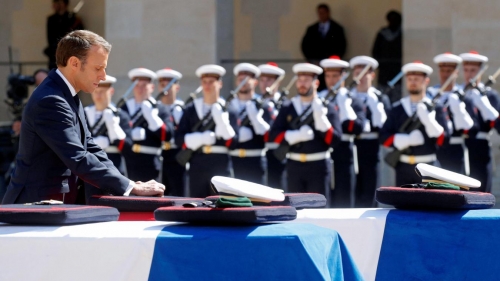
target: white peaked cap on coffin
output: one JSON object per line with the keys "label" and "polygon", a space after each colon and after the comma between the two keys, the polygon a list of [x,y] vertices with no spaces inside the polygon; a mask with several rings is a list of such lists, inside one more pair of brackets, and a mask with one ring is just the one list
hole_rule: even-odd
{"label": "white peaked cap on coffin", "polygon": [[457,173],[427,164],[421,163],[417,164],[415,169],[418,174],[422,177],[422,181],[426,182],[435,180],[453,184],[458,186],[470,188],[477,188],[481,186],[481,182],[473,178]]}
{"label": "white peaked cap on coffin", "polygon": [[237,196],[242,196],[265,201],[284,201],[285,197],[282,190],[276,189],[262,185],[242,180],[226,177],[216,176],[212,177],[211,181],[214,187],[218,192],[222,193],[231,194]]}

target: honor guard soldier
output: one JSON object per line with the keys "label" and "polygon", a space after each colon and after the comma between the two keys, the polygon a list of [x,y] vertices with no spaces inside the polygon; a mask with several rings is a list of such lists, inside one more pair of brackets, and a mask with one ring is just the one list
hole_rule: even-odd
{"label": "honor guard soldier", "polygon": [[[277,64],[273,62],[268,62],[267,64],[263,64],[258,66],[261,73],[259,77],[259,85],[260,91],[263,95],[264,104],[267,104],[270,115],[270,126],[278,114],[280,105],[284,101],[279,91],[280,81],[284,78],[285,72],[283,69],[279,68]],[[283,189],[285,185],[282,182],[283,174],[285,167],[285,160],[281,161],[276,158],[273,151],[278,147],[278,144],[269,140],[269,134],[265,134],[265,138],[267,151],[266,150],[267,174],[267,179],[266,184],[271,187]],[[276,83],[276,87],[270,88]],[[267,93],[268,89],[272,92]]]}
{"label": "honor guard soldier", "polygon": [[[366,119],[365,113],[360,99],[351,99],[348,91],[343,83],[339,89],[335,100],[334,107],[338,112],[340,123],[342,127],[342,133],[341,141],[332,154],[334,166],[334,188],[332,192],[331,206],[340,208],[351,207],[351,191],[354,190],[356,172],[353,160],[353,146],[355,136],[362,133]],[[323,98],[327,96],[330,89],[339,82],[343,75],[349,67],[349,63],[340,59],[337,55],[323,60],[320,63],[324,70],[325,83],[328,88],[318,93],[319,98]]]}
{"label": "honor guard soldier", "polygon": [[[222,87],[222,77],[226,72],[224,68],[218,65],[203,65],[196,70],[196,74],[200,79],[203,95],[203,97],[197,98],[185,108],[184,113],[177,129],[175,138],[177,146],[194,151],[189,161],[189,187],[190,197],[204,198],[214,193],[210,186],[210,179],[214,176],[229,176],[229,159],[228,152],[231,147],[232,143],[237,142],[237,136],[236,131],[232,128],[237,128],[237,113],[230,111],[228,112],[224,111],[225,101],[220,98],[220,91]],[[215,129],[209,130],[204,130],[203,127],[208,126],[211,122],[215,122]]]}
{"label": "honor guard soldier", "polygon": [[369,66],[368,71],[364,76],[360,78],[359,83],[350,93],[352,98],[360,100],[363,105],[363,110],[366,115],[366,121],[363,127],[363,132],[357,136],[354,142],[356,146],[358,159],[359,169],[356,179],[355,202],[355,207],[372,207],[374,204],[374,196],[375,190],[378,184],[379,148],[379,131],[384,124],[387,118],[387,113],[390,109],[391,105],[388,97],[373,87],[372,83],[375,78],[375,71],[378,66],[378,62],[373,58],[366,56],[358,56],[351,59],[349,63],[353,71],[353,77],[357,77],[364,69],[365,67]]}
{"label": "honor guard soldier", "polygon": [[143,68],[135,68],[129,71],[128,75],[131,81],[138,81],[133,90],[134,97],[128,100],[122,108],[130,116],[132,129],[131,136],[133,141],[132,152],[127,163],[127,170],[130,178],[137,181],[146,181],[151,178],[156,179],[159,177],[161,166],[161,159],[160,161],[162,143],[170,141],[173,133],[173,127],[170,121],[170,116],[165,107],[151,96],[154,90],[153,80],[156,79],[156,75],[153,71]]}
{"label": "honor guard soldier", "polygon": [[[441,167],[448,170],[458,173],[465,173],[469,174],[469,153],[464,141],[464,135],[465,137],[474,124],[473,120],[467,111],[465,102],[467,102],[467,106],[471,106],[471,100],[467,98],[462,102],[459,95],[454,93],[460,89],[456,84],[456,78],[451,78],[447,87],[441,94],[439,100],[444,110],[447,122],[445,127],[450,133],[449,145],[441,146],[437,152],[437,158]],[[434,63],[438,64],[440,84],[435,85],[429,90],[432,94],[432,98],[436,95],[441,87],[457,69],[463,60],[458,56],[450,53],[444,53],[434,57]]]}
{"label": "honor guard soldier", "polygon": [[265,155],[265,144],[264,137],[268,132],[270,128],[268,123],[270,119],[270,113],[266,104],[255,98],[255,87],[257,86],[260,69],[254,65],[247,63],[240,63],[234,67],[233,71],[236,78],[236,84],[239,85],[246,77],[250,77],[245,84],[241,86],[237,96],[231,101],[230,108],[238,113],[238,125],[239,129],[238,142],[234,144],[234,149],[229,152],[235,178],[252,182],[263,184],[264,176],[263,158]]}
{"label": "honor guard soldier", "polygon": [[[405,75],[407,89],[410,95],[403,98],[393,106],[384,125],[380,131],[380,142],[387,147],[393,147],[403,153],[399,156],[399,161],[395,167],[396,179],[396,186],[421,182],[420,176],[415,173],[415,166],[419,163],[424,163],[434,165],[436,161],[436,150],[444,144],[447,139],[449,133],[444,129],[446,126],[445,114],[441,105],[438,101],[434,109],[429,112],[429,108],[433,107],[432,101],[426,96],[426,91],[429,81],[429,76],[433,71],[431,67],[420,62],[415,62],[404,65],[402,70]],[[417,117],[421,124],[418,128],[409,132],[401,133],[403,125],[412,117]]]}
{"label": "honor guard soldier", "polygon": [[[286,167],[288,192],[311,192],[323,194],[328,199],[330,195],[331,171],[330,151],[341,139],[341,130],[338,115],[331,103],[323,103],[316,93],[319,84],[318,75],[323,72],[322,68],[308,63],[300,63],[293,66],[293,71],[298,77],[296,84],[298,95],[284,103],[270,131],[270,138],[281,146],[290,145]],[[309,119],[313,122],[304,122]]]}
{"label": "honor guard soldier", "polygon": [[[471,99],[473,104],[473,108],[468,110],[475,123],[474,127],[477,132],[469,131],[469,136],[466,140],[466,146],[474,151],[469,155],[470,165],[470,176],[481,181],[481,186],[478,191],[491,192],[492,178],[492,163],[490,147],[490,142],[491,130],[494,126],[499,115],[498,110],[499,105],[498,94],[489,88],[485,88],[481,81],[481,77],[476,77],[476,87],[465,92],[466,97]],[[468,53],[459,54],[463,61],[463,67],[464,79],[466,82],[465,89],[471,79],[477,76],[484,64],[488,63],[488,57],[478,54],[475,50]]]}
{"label": "honor guard soldier", "polygon": [[[162,156],[163,160],[162,171],[162,182],[166,187],[166,193],[172,196],[184,196],[184,188],[185,166],[180,165],[176,160],[176,156],[180,149],[175,143],[175,139],[174,137],[168,142],[164,142],[162,146]],[[177,79],[168,91],[168,92],[164,94],[160,100],[170,114],[174,129],[174,135],[183,114],[183,110],[184,102],[176,98],[180,87],[179,82],[182,78],[182,74],[175,70],[168,68],[157,70],[158,85],[160,91],[166,87],[173,79]]]}
{"label": "honor guard soldier", "polygon": [[[129,125],[130,120],[127,114],[120,109],[117,109],[111,102],[114,91],[113,84],[117,81],[115,77],[106,75],[106,79],[100,82],[98,86],[91,95],[94,105],[88,106],[84,108],[86,118],[89,129],[92,134],[94,142],[103,149],[116,168],[124,175],[127,175],[124,158],[128,157],[132,145],[131,134],[131,129]],[[86,202],[93,195],[106,193],[106,191],[95,187],[85,182],[85,188]]]}

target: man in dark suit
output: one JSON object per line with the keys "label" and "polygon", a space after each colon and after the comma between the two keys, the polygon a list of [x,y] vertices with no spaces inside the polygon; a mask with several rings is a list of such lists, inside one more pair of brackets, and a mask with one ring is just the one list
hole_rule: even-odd
{"label": "man in dark suit", "polygon": [[[317,10],[319,21],[316,23],[308,27],[305,36],[303,37],[301,46],[304,56],[308,62],[318,65],[320,60],[327,58],[333,55],[335,55],[341,58],[345,55],[346,49],[346,40],[343,27],[331,19],[329,6],[325,4],[319,4]],[[320,84],[318,91],[324,90],[325,86],[322,74],[319,78]]]}
{"label": "man in dark suit", "polygon": [[95,144],[87,127],[83,108],[77,95],[79,91],[90,93],[94,91],[100,81],[105,80],[107,61],[111,45],[98,35],[89,31],[81,30],[71,32],[60,40],[56,54],[58,69],[52,70],[44,81],[33,93],[25,108],[21,127],[20,148],[16,160],[16,166],[2,204],[35,202],[50,199],[62,200],[66,203],[72,203],[76,201],[77,187],[82,186],[81,180],[108,191],[113,194],[127,196],[131,194],[139,195],[162,196],[166,187],[154,181],[145,182],[134,182],[121,175],[102,149]]}

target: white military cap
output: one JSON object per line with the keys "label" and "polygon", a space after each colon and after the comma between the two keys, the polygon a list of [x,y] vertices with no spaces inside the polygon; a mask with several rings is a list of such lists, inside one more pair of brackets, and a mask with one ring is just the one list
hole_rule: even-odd
{"label": "white military cap", "polygon": [[261,72],[261,75],[272,75],[281,76],[285,75],[285,71],[283,69],[279,68],[277,64],[273,62],[268,62],[268,63],[260,65],[258,67]]}
{"label": "white military cap", "polygon": [[131,80],[137,77],[144,77],[149,78],[152,80],[156,79],[156,73],[148,69],[144,68],[140,67],[142,68],[135,68],[129,71],[128,74],[129,79],[131,79]]}
{"label": "white military cap", "polygon": [[252,64],[248,63],[239,63],[233,68],[233,72],[236,76],[241,72],[246,72],[253,73],[255,78],[259,77],[261,72],[259,68],[256,66]]}
{"label": "white military cap", "polygon": [[262,185],[242,180],[226,177],[218,176],[213,176],[211,181],[213,185],[218,192],[223,193],[239,196],[249,197],[250,199],[254,199],[264,201],[284,201],[285,197],[283,191],[279,189],[272,188]]}
{"label": "white military cap", "polygon": [[462,62],[462,58],[449,52],[445,52],[447,53],[440,54],[434,57],[433,61],[437,64],[459,64]]}
{"label": "white military cap", "polygon": [[158,70],[156,73],[157,77],[160,78],[170,78],[170,79],[174,78],[178,80],[179,80],[182,78],[182,74],[179,72],[170,68],[163,68],[165,69]]}
{"label": "white military cap", "polygon": [[405,64],[402,68],[403,73],[406,74],[409,72],[420,72],[426,74],[428,77],[431,73],[432,75],[433,70],[431,67],[419,61],[416,61],[412,63]]}
{"label": "white military cap", "polygon": [[416,171],[422,178],[422,182],[428,182],[449,183],[461,187],[465,189],[473,188],[477,188],[481,186],[481,182],[477,180],[467,176],[447,170],[430,165],[422,163],[416,165]]}
{"label": "white military cap", "polygon": [[225,75],[226,71],[224,68],[218,65],[212,64],[207,64],[209,65],[204,65],[199,67],[196,71],[195,74],[196,72],[197,77],[201,78],[205,76],[210,76],[219,78]]}
{"label": "white military cap", "polygon": [[373,71],[377,69],[379,65],[378,61],[368,56],[356,56],[349,61],[349,63],[352,69],[359,65],[370,65]]}
{"label": "white military cap", "polygon": [[321,60],[320,63],[321,67],[325,68],[323,69],[338,68],[347,68],[349,67],[349,63],[346,61],[340,59],[340,57],[336,56],[330,56],[329,58]]}
{"label": "white military cap", "polygon": [[488,62],[488,57],[481,55],[476,51],[472,50],[467,53],[463,53],[459,55],[465,63],[466,62],[476,62],[483,63]]}
{"label": "white military cap", "polygon": [[102,81],[99,82],[99,85],[106,84],[112,84],[116,83],[117,79],[116,78],[112,76],[106,75],[106,79]]}
{"label": "white military cap", "polygon": [[307,63],[297,63],[299,64],[295,64],[292,69],[295,74],[304,73],[309,73],[317,75],[319,75],[323,73],[323,69],[320,67],[313,64]]}

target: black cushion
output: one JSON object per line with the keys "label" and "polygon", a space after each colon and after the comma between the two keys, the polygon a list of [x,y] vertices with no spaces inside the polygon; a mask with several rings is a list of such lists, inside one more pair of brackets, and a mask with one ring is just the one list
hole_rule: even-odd
{"label": "black cushion", "polygon": [[0,222],[13,224],[36,225],[61,225],[87,223],[114,221],[118,220],[119,214],[118,210],[110,207],[96,206],[70,205],[33,205],[11,204],[9,205],[0,205]]}
{"label": "black cushion", "polygon": [[394,207],[402,209],[485,209],[493,207],[496,201],[495,196],[489,193],[464,191],[458,190],[444,190],[413,188],[388,187],[381,187],[376,190],[376,200],[380,203],[394,206]]}
{"label": "black cushion", "polygon": [[[285,201],[273,201],[268,203],[264,202],[251,202],[255,205],[262,206],[291,206],[297,209],[310,208],[322,208],[326,206],[327,201],[325,196],[321,194],[315,193],[285,193]],[[216,201],[221,195],[216,195],[214,196],[210,196],[205,199],[211,201]]]}
{"label": "black cushion", "polygon": [[198,223],[215,224],[238,223],[242,224],[247,223],[258,223],[272,221],[283,221],[294,220],[297,215],[295,208],[288,206],[255,206],[253,207],[217,208],[203,207],[194,208],[176,207],[166,207],[157,209],[154,213],[156,220],[161,221],[187,222]]}
{"label": "black cushion", "polygon": [[91,197],[89,201],[89,205],[102,206],[107,206],[117,208],[121,212],[152,212],[157,209],[161,207],[174,206],[181,206],[186,203],[197,202],[202,202],[205,200],[199,198],[177,197],[155,197],[133,196],[104,196],[96,195]]}

